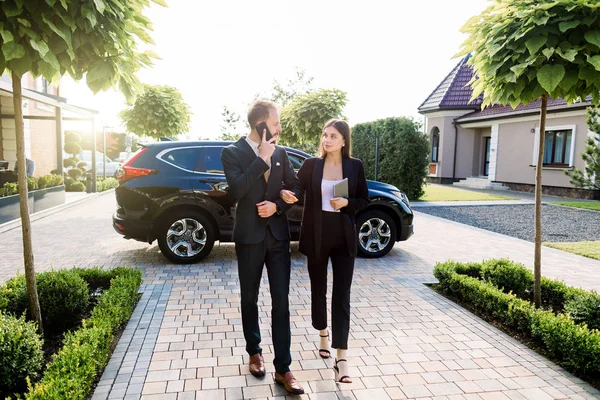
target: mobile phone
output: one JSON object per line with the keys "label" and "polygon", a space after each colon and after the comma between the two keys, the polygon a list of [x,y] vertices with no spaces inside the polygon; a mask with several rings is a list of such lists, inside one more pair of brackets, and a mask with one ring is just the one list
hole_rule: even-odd
{"label": "mobile phone", "polygon": [[263,134],[263,133],[266,129],[266,135],[265,140],[268,141],[273,137],[267,126],[266,122],[261,122],[261,123],[255,126],[255,128],[260,137],[262,138]]}

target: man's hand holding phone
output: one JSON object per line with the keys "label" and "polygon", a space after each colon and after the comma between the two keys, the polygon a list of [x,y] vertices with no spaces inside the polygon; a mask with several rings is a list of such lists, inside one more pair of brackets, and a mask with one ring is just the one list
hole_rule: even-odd
{"label": "man's hand holding phone", "polygon": [[275,139],[270,133],[266,124],[264,122],[256,126],[257,132],[261,138],[261,143],[259,146],[259,155],[266,163],[268,159],[270,159],[273,154],[275,150],[275,144],[274,146]]}

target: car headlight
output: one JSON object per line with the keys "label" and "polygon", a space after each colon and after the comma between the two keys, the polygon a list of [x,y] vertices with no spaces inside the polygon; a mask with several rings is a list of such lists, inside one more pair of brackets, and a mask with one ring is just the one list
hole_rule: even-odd
{"label": "car headlight", "polygon": [[406,204],[410,204],[409,201],[408,197],[403,192],[395,191],[390,192],[392,193],[396,196],[401,199],[401,201],[405,202]]}

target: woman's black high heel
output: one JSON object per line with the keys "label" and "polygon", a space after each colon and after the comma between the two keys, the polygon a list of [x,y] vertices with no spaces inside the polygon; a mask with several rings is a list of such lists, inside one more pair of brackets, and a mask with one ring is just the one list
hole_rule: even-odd
{"label": "woman's black high heel", "polygon": [[341,383],[352,383],[352,382],[351,378],[347,375],[341,376],[340,378],[340,372],[338,367],[337,364],[341,362],[347,362],[347,360],[343,359],[339,360],[335,359],[335,364],[333,368],[335,373],[335,381]]}
{"label": "woman's black high heel", "polygon": [[[330,358],[331,356],[330,350],[326,349],[319,349],[318,351],[321,358],[326,359]],[[325,335],[318,335],[323,338],[325,337],[329,337],[329,334]],[[326,353],[326,355],[322,354],[325,353]]]}

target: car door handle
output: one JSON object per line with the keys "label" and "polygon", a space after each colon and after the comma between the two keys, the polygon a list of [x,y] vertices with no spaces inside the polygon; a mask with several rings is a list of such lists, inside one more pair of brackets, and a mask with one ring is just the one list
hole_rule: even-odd
{"label": "car door handle", "polygon": [[218,183],[222,182],[222,179],[216,178],[202,178],[204,179],[200,179],[199,182],[204,183]]}

